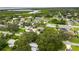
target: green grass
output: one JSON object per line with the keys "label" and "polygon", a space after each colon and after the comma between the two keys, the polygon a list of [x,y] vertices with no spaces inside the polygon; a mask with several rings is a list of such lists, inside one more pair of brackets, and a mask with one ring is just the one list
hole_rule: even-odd
{"label": "green grass", "polygon": [[75,23],[72,25],[79,26],[79,23],[75,22],[77,23]]}
{"label": "green grass", "polygon": [[79,51],[79,46],[72,46],[72,50],[75,51]]}
{"label": "green grass", "polygon": [[79,43],[79,38],[74,38],[70,40],[70,42],[77,43]]}
{"label": "green grass", "polygon": [[70,30],[74,31],[78,31],[79,29],[79,28],[73,28]]}
{"label": "green grass", "polygon": [[2,50],[5,51],[11,51],[12,49],[7,46]]}
{"label": "green grass", "polygon": [[23,28],[21,28],[17,31],[20,32],[25,32],[25,29]]}

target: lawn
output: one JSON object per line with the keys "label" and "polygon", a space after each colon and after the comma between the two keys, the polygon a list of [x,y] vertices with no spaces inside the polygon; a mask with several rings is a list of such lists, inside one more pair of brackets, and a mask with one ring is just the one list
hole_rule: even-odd
{"label": "lawn", "polygon": [[11,51],[13,49],[9,48],[9,46],[6,46],[3,50],[4,51]]}
{"label": "lawn", "polygon": [[25,28],[21,28],[17,31],[20,32],[25,32]]}
{"label": "lawn", "polygon": [[79,38],[74,38],[68,41],[75,43],[79,43]]}
{"label": "lawn", "polygon": [[72,46],[72,50],[75,51],[79,51],[79,46]]}
{"label": "lawn", "polygon": [[77,22],[72,25],[79,26],[79,23]]}
{"label": "lawn", "polygon": [[70,30],[74,31],[78,31],[79,29],[79,28],[73,28]]}

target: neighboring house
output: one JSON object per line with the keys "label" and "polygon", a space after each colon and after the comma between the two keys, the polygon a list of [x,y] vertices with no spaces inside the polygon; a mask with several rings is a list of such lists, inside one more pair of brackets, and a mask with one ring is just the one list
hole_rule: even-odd
{"label": "neighboring house", "polygon": [[37,43],[35,43],[33,42],[29,44],[31,48],[32,51],[37,51],[38,50],[38,46]]}
{"label": "neighboring house", "polygon": [[72,17],[71,13],[68,13],[67,16],[68,20],[69,19]]}
{"label": "neighboring house", "polygon": [[6,28],[6,25],[4,25],[0,24],[0,28]]}
{"label": "neighboring house", "polygon": [[13,18],[13,20],[19,19],[17,18]]}
{"label": "neighboring house", "polygon": [[70,30],[72,27],[72,25],[59,25],[60,28],[64,28],[68,30]]}
{"label": "neighboring house", "polygon": [[35,20],[40,20],[42,18],[40,17],[35,17]]}
{"label": "neighboring house", "polygon": [[79,20],[75,20],[78,22],[79,22]]}
{"label": "neighboring house", "polygon": [[38,27],[37,30],[41,32],[45,29],[42,27]]}
{"label": "neighboring house", "polygon": [[69,31],[65,28],[59,28],[59,30],[65,31]]}
{"label": "neighboring house", "polygon": [[15,36],[20,36],[24,33],[21,32],[19,33],[15,33]]}
{"label": "neighboring house", "polygon": [[25,31],[28,32],[33,32],[33,28],[30,26],[25,26]]}
{"label": "neighboring house", "polygon": [[49,20],[45,19],[43,23],[45,24],[48,23]]}
{"label": "neighboring house", "polygon": [[72,51],[72,49],[71,45],[69,41],[63,41],[64,45],[65,43],[66,49],[64,50],[68,51]]}
{"label": "neighboring house", "polygon": [[30,16],[26,18],[31,19],[34,17]]}
{"label": "neighboring house", "polygon": [[79,31],[77,31],[78,33],[79,35]]}
{"label": "neighboring house", "polygon": [[10,34],[8,35],[12,35],[12,33],[7,31],[8,32],[4,31],[0,31],[2,33],[5,35]]}
{"label": "neighboring house", "polygon": [[72,49],[71,45],[66,44],[66,51],[72,51]]}
{"label": "neighboring house", "polygon": [[57,26],[53,24],[46,24],[47,27],[51,27],[55,28]]}
{"label": "neighboring house", "polygon": [[24,22],[25,20],[25,18],[20,18],[20,21]]}
{"label": "neighboring house", "polygon": [[14,39],[10,39],[8,42],[8,46],[11,48],[14,47],[15,40]]}

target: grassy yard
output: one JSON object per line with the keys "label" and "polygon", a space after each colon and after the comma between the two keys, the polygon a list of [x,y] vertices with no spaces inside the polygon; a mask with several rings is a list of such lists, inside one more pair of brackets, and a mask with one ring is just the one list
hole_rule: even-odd
{"label": "grassy yard", "polygon": [[79,46],[72,46],[72,50],[75,51],[79,51]]}
{"label": "grassy yard", "polygon": [[72,25],[79,26],[79,23],[77,22]]}
{"label": "grassy yard", "polygon": [[11,51],[12,49],[7,46],[2,50],[5,51]]}
{"label": "grassy yard", "polygon": [[79,29],[79,28],[73,28],[70,30],[74,31],[78,31]]}
{"label": "grassy yard", "polygon": [[79,43],[79,38],[74,38],[70,40],[70,42],[77,43]]}
{"label": "grassy yard", "polygon": [[17,31],[20,32],[25,32],[25,28],[21,28]]}

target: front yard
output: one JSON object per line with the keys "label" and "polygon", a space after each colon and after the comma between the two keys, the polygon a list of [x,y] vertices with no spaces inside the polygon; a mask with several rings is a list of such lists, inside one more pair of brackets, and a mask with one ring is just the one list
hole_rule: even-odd
{"label": "front yard", "polygon": [[79,46],[72,46],[72,50],[75,51],[79,51]]}
{"label": "front yard", "polygon": [[68,41],[71,41],[69,42],[78,43],[79,45],[79,38],[74,38]]}

